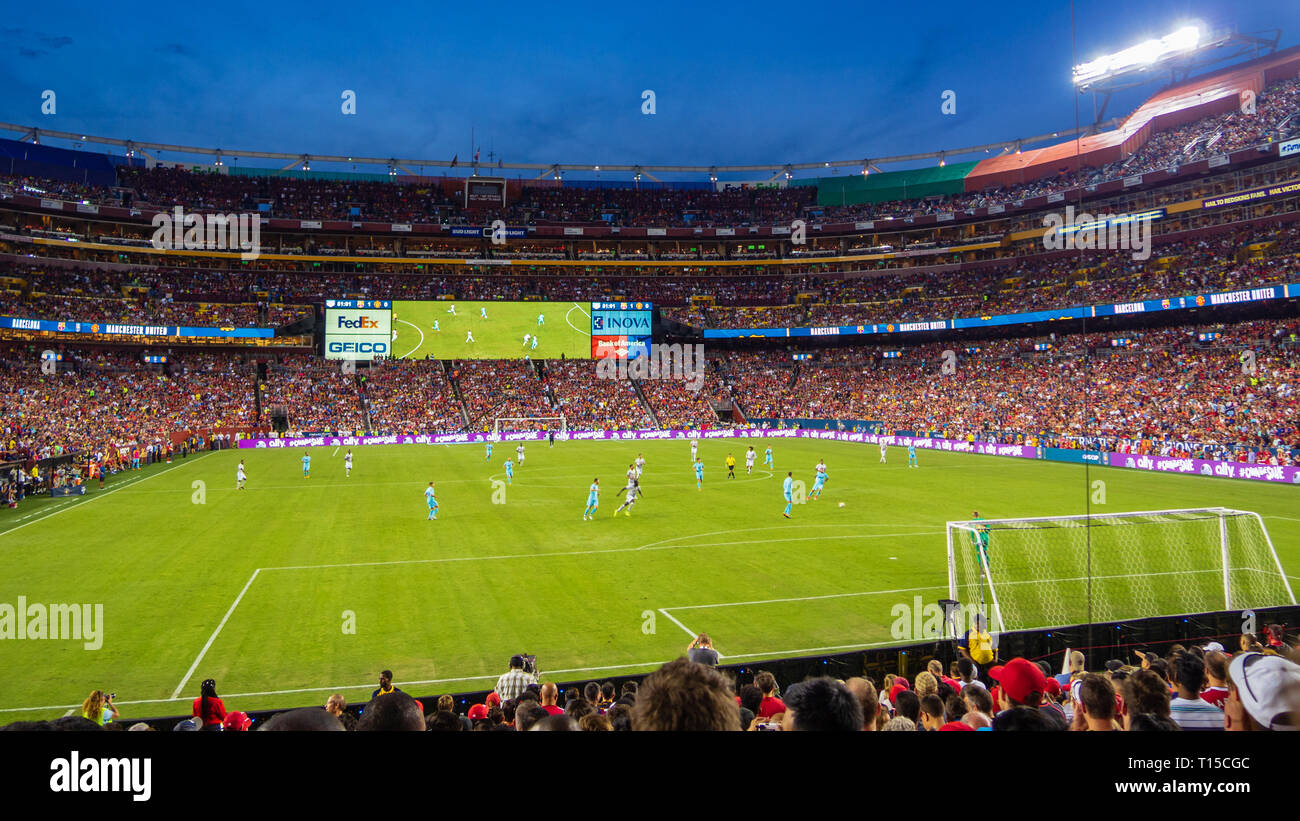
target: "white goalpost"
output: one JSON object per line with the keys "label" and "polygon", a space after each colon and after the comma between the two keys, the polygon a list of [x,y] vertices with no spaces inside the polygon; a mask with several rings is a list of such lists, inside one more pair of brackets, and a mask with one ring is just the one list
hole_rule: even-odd
{"label": "white goalpost", "polygon": [[560,433],[567,433],[567,421],[564,415],[556,416],[500,417],[494,418],[493,429],[493,434],[498,434],[505,430],[516,431],[539,430],[543,429]]}
{"label": "white goalpost", "polygon": [[946,526],[949,598],[965,608],[977,608],[991,629],[999,632],[1187,613],[1251,609],[1296,603],[1296,598],[1261,517],[1254,512],[1219,507],[1009,519],[950,521]]}

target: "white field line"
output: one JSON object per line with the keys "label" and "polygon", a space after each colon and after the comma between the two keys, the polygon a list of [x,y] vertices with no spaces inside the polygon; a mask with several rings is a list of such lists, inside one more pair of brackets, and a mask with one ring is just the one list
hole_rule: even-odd
{"label": "white field line", "polygon": [[132,486],[152,479],[193,463],[213,453],[210,451],[198,456],[194,459],[146,476],[138,477],[128,480],[124,483],[105,491],[86,496],[76,503],[57,508],[40,517],[33,520],[1,532],[0,537],[7,535],[29,525],[38,523],[61,513],[74,509]]}
{"label": "white field line", "polygon": [[[667,611],[694,610],[808,601],[893,594],[901,594],[946,589],[946,585],[933,585],[929,586],[899,589],[842,593],[799,597],[792,597],[747,601],[665,607],[658,610],[673,619]],[[1092,576],[1093,581],[1130,578],[1203,573],[1222,573],[1221,567],[1209,569],[1132,574],[1121,574],[1105,576]],[[999,586],[1087,581],[1089,577],[1071,577],[1067,578],[1037,579],[999,582]],[[1241,568],[1245,570],[1255,570],[1251,568]]]}
{"label": "white field line", "polygon": [[[317,565],[265,567],[255,569],[246,583],[181,680],[173,694],[173,701],[177,698],[257,577],[262,571],[328,569],[351,567],[449,563],[513,559],[533,559],[566,556],[627,552],[637,552],[642,547],[595,550],[471,557],[455,557],[451,558],[327,564]],[[650,549],[676,549],[696,547],[813,540],[818,537],[793,537],[730,542],[695,544],[650,546]],[[940,533],[932,531],[928,533],[900,534],[877,534],[873,536],[849,535],[829,538],[882,538],[892,536],[932,536]],[[669,614],[664,614],[689,633],[687,628]],[[708,535],[742,531],[718,531]],[[768,528],[752,528],[747,530],[762,530]]]}
{"label": "white field line", "polygon": [[420,342],[410,351],[398,358],[405,359],[420,349],[425,344],[425,337],[421,328],[417,325],[406,320],[401,319],[397,319],[396,322],[401,322],[415,328],[420,337]]}
{"label": "white field line", "polygon": [[657,611],[663,615],[679,627],[690,636],[693,638],[697,637],[698,635],[687,627],[680,621],[669,613],[667,609],[661,608]]}
{"label": "white field line", "polygon": [[[371,690],[376,685],[372,681],[365,684],[302,688],[223,694],[222,699],[244,698],[318,692],[344,692],[358,690]],[[564,674],[628,670],[661,666],[669,662],[665,660],[593,667],[543,670],[543,674],[552,676]],[[407,687],[473,681],[495,681],[500,674],[451,678],[401,681],[397,682]],[[0,713],[24,712],[80,708],[80,704],[70,705],[53,705],[13,708],[0,708]],[[170,698],[123,701],[114,701],[118,705],[160,704],[191,701],[190,695]]]}
{"label": "white field line", "polygon": [[253,582],[261,571],[260,567],[254,571],[198,655],[173,693],[172,698],[177,699],[211,646],[220,633]]}
{"label": "white field line", "polygon": [[[565,319],[566,323],[573,329],[583,335],[590,337],[590,330],[584,330],[574,325],[569,318],[573,310],[576,309],[582,311],[581,307],[576,303],[566,312]],[[591,316],[587,314],[589,321]],[[587,312],[583,311],[584,315]]]}
{"label": "white field line", "polygon": [[[380,561],[312,565],[280,566],[259,568],[264,571],[279,570],[302,570],[420,564],[433,564],[520,559],[548,559],[572,556],[613,554],[646,550],[667,550],[700,547],[753,544],[766,544],[775,542],[806,541],[808,537],[790,537],[724,542],[692,544],[647,546],[632,548],[616,548],[519,554],[504,554],[489,556],[452,557],[431,559]],[[872,538],[928,536],[944,535],[942,530],[919,533],[878,534],[867,536],[858,535],[826,538]]]}

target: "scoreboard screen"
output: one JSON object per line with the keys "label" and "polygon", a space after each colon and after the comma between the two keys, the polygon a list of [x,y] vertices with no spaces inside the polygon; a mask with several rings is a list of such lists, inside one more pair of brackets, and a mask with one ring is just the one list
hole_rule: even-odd
{"label": "scoreboard screen", "polygon": [[390,356],[393,341],[392,316],[392,302],[385,300],[325,300],[325,358],[364,361]]}
{"label": "scoreboard screen", "polygon": [[652,336],[653,314],[653,304],[648,302],[592,302],[591,307],[591,358],[596,359],[606,358],[633,359],[648,355]]}
{"label": "scoreboard screen", "polygon": [[648,302],[467,301],[446,299],[431,301],[392,301],[390,338],[393,358],[476,359],[590,359],[611,358],[632,359],[649,354],[653,323],[653,305]]}

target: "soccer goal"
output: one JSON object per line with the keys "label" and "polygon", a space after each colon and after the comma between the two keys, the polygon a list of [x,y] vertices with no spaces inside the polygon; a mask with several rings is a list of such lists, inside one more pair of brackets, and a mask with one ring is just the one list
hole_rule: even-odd
{"label": "soccer goal", "polygon": [[977,608],[996,632],[1187,613],[1250,609],[1297,603],[1262,518],[1254,512],[1222,508],[1200,508],[1071,516],[955,521],[946,523],[949,596],[964,608]]}
{"label": "soccer goal", "polygon": [[567,433],[567,421],[564,415],[557,416],[507,417],[494,417],[493,433],[498,434],[503,431],[522,431],[543,430],[554,431],[558,433]]}

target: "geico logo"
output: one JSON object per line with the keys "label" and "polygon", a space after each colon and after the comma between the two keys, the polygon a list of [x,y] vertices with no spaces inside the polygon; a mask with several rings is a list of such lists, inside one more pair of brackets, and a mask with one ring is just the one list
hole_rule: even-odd
{"label": "geico logo", "polygon": [[354,320],[348,318],[344,316],[338,316],[338,328],[345,328],[356,329],[379,328],[379,321],[366,316],[362,316]]}
{"label": "geico logo", "polygon": [[329,342],[328,347],[329,353],[361,353],[384,354],[388,352],[389,347],[386,342]]}

